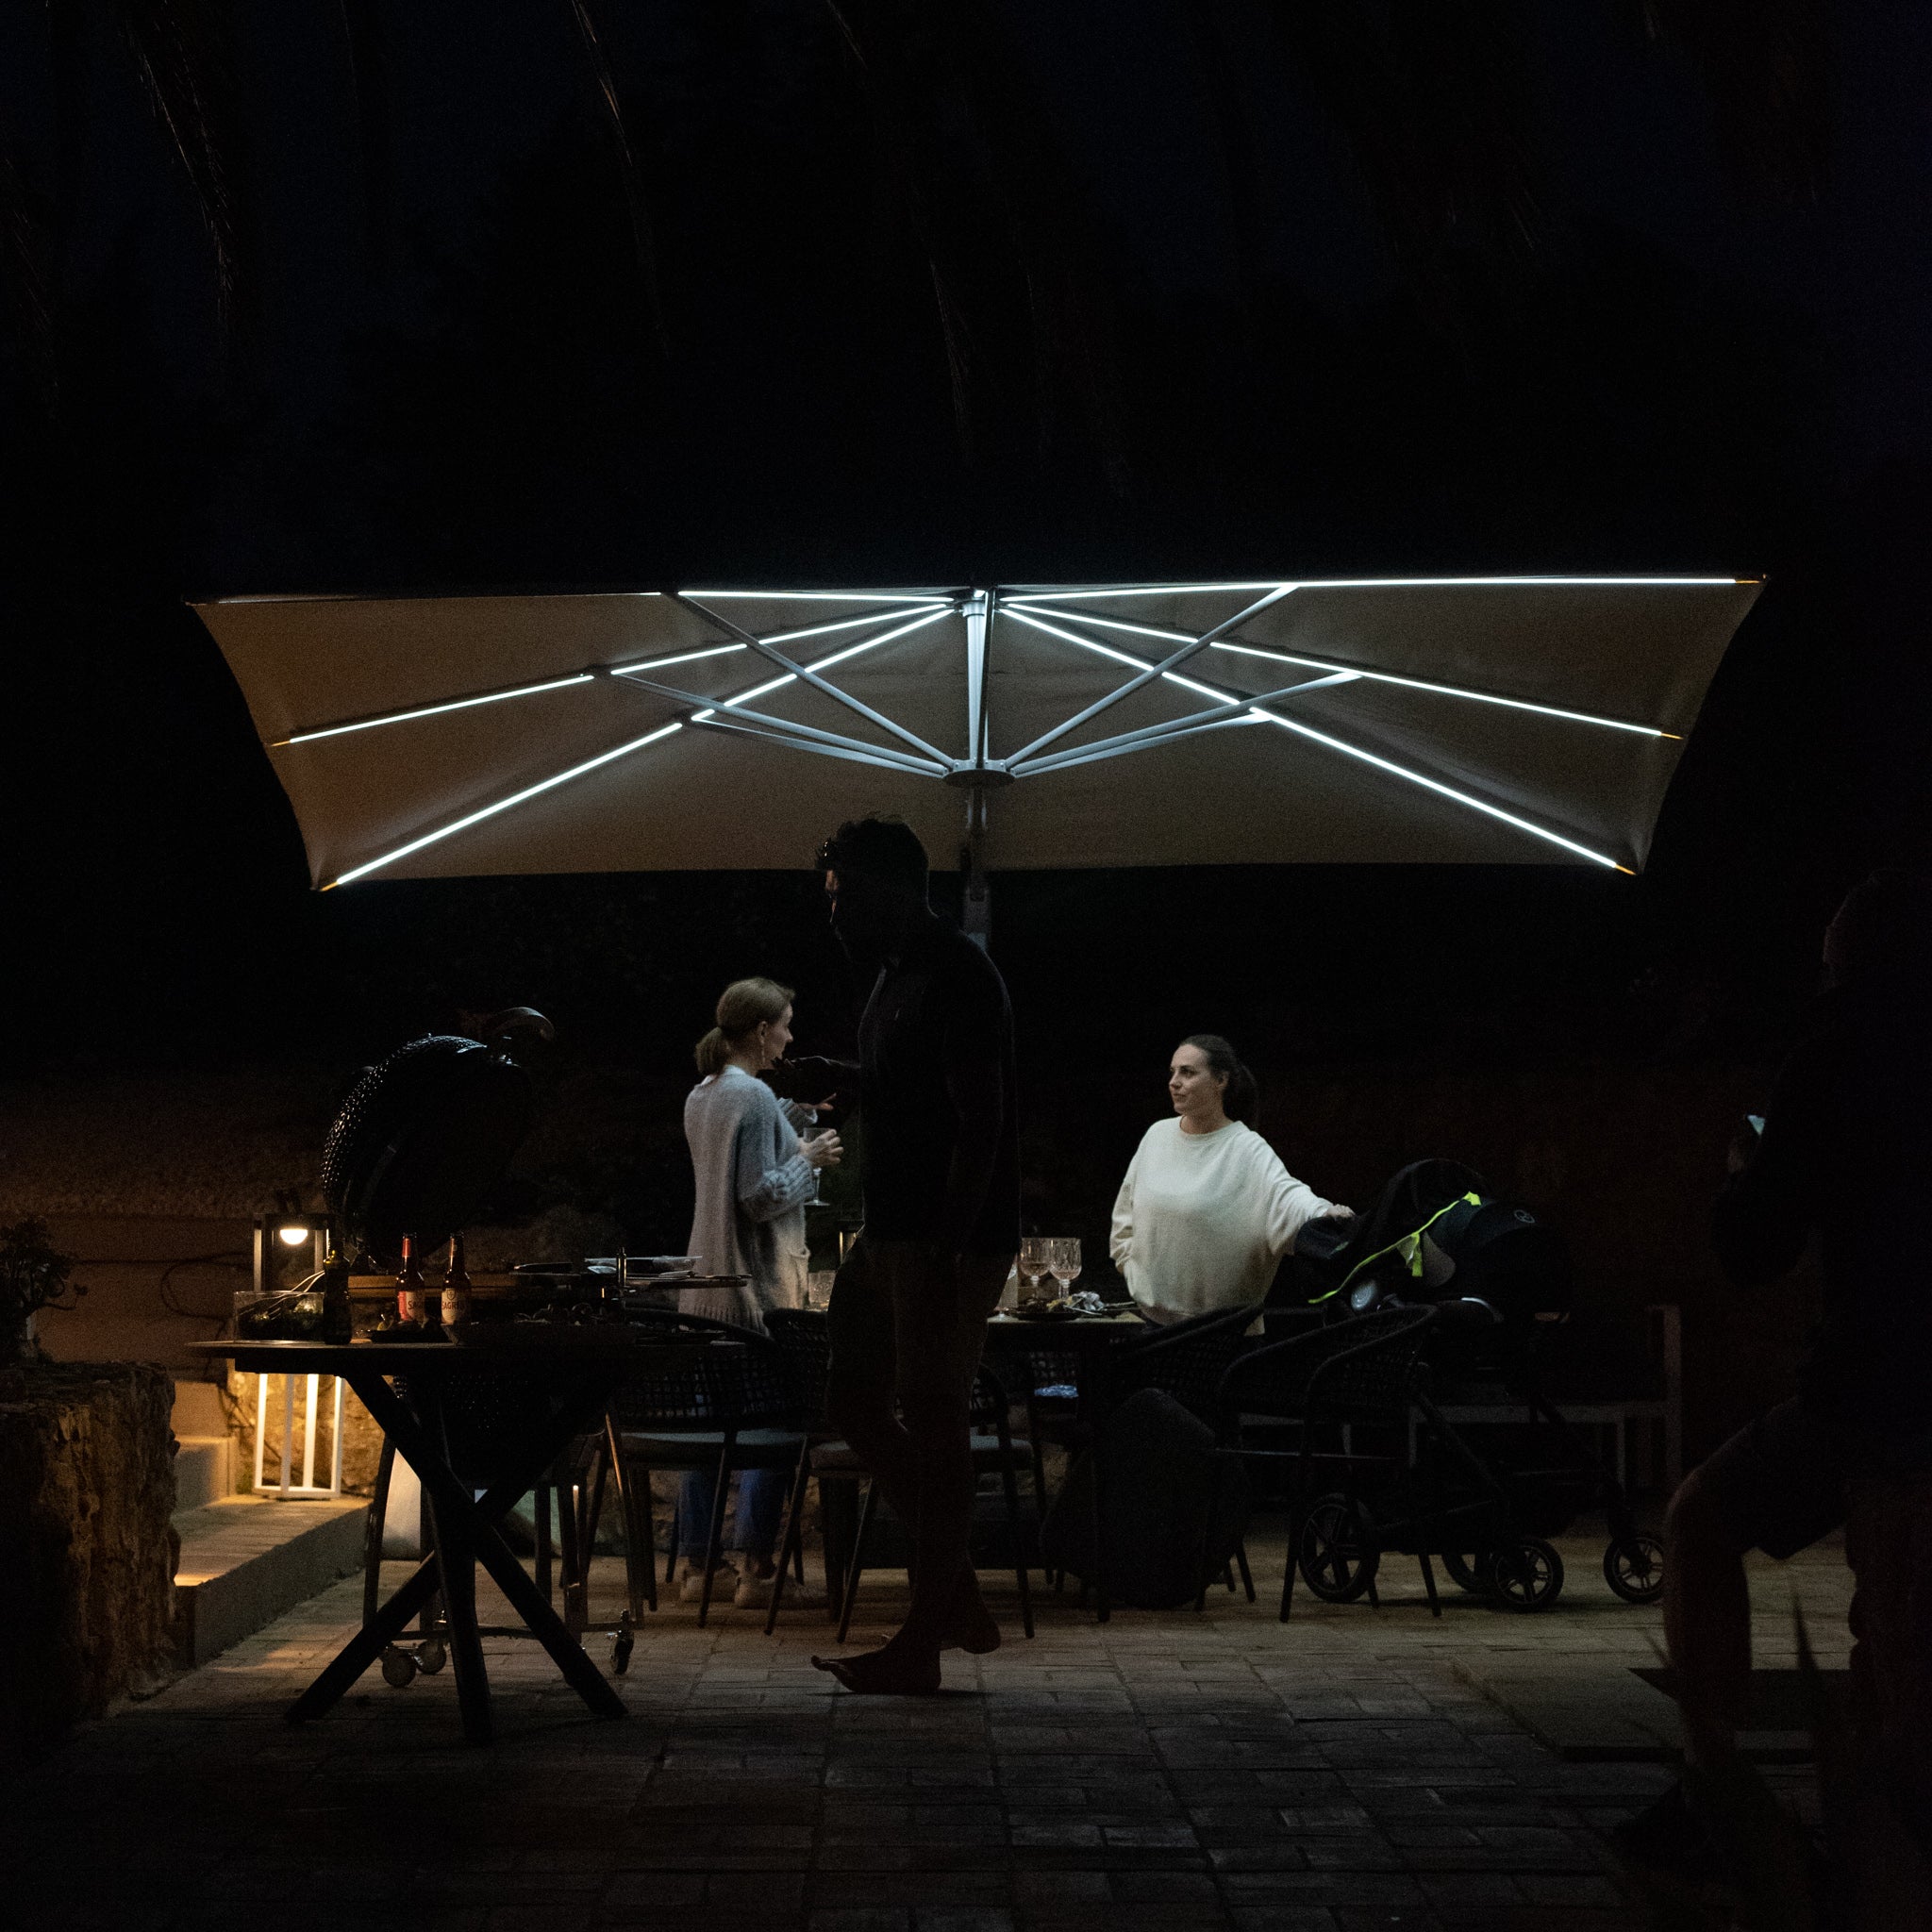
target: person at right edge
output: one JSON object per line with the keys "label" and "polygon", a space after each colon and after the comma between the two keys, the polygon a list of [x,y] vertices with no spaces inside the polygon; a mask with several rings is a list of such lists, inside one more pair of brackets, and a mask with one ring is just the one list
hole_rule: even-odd
{"label": "person at right edge", "polygon": [[[854,1692],[928,1695],[940,1689],[941,1651],[991,1652],[1001,1641],[968,1558],[974,1484],[969,1422],[970,1394],[987,1331],[1019,1243],[1019,1161],[1012,1021],[1005,983],[984,950],[934,915],[927,903],[927,854],[908,825],[870,817],[842,824],[819,853],[835,936],[857,965],[877,974],[858,1029],[864,1227],[835,1279],[828,1315],[831,1351],[826,1410],[913,1537],[911,1603],[903,1625],[879,1650],[812,1662]],[[795,1076],[824,1086],[824,1074],[806,1062]]]}
{"label": "person at right edge", "polygon": [[1932,1863],[1912,1846],[1932,1846],[1932,1291],[1925,1257],[1932,1184],[1932,878],[1881,872],[1850,892],[1824,942],[1824,992],[1774,1085],[1757,1133],[1747,1124],[1733,1144],[1712,1230],[1720,1260],[1744,1288],[1785,1274],[1816,1239],[1823,1280],[1823,1319],[1795,1396],[1760,1416],[1690,1474],[1672,1501],[1666,1531],[1665,1631],[1685,1734],[1686,1782],[1616,1833],[1637,1862],[1681,1869],[1749,1862],[1739,1841],[1739,1740],[1750,1687],[1750,1597],[1743,1558],[1755,1549],[1786,1559],[1842,1525],[1853,1580],[1853,1712],[1871,1789],[1846,1809],[1857,1822],[1844,1881],[1855,1899],[1850,1924],[1862,1928],[1924,1927],[1932,1909]]}

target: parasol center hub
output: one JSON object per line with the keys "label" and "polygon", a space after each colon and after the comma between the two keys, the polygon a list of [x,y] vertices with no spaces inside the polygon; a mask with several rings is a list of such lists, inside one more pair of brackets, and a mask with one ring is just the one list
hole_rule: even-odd
{"label": "parasol center hub", "polygon": [[943,782],[954,787],[970,790],[996,790],[1015,782],[1012,773],[991,767],[964,767],[949,772]]}

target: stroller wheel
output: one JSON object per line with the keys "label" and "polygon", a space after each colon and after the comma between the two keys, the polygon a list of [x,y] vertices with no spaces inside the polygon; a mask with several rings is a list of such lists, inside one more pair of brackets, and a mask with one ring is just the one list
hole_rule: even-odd
{"label": "stroller wheel", "polygon": [[1365,1504],[1337,1491],[1316,1499],[1304,1518],[1297,1541],[1298,1570],[1310,1591],[1324,1600],[1337,1603],[1354,1601],[1367,1591],[1379,1565],[1379,1547],[1373,1520]]}
{"label": "stroller wheel", "polygon": [[1633,1604],[1649,1604],[1659,1600],[1663,1591],[1663,1549],[1657,1539],[1646,1535],[1635,1534],[1614,1540],[1607,1548],[1603,1563],[1605,1578],[1613,1593]]}
{"label": "stroller wheel", "polygon": [[406,1688],[412,1682],[418,1672],[418,1661],[407,1651],[397,1646],[391,1645],[385,1648],[380,1658],[381,1673],[386,1683],[395,1689]]}
{"label": "stroller wheel", "polygon": [[1540,1538],[1524,1537],[1499,1543],[1485,1558],[1485,1574],[1490,1594],[1498,1607],[1517,1612],[1531,1612],[1550,1608],[1561,1592],[1565,1571],[1558,1551]]}
{"label": "stroller wheel", "polygon": [[1486,1589],[1479,1574],[1480,1557],[1444,1550],[1440,1556],[1444,1569],[1454,1583],[1463,1591],[1474,1594],[1482,1594]]}

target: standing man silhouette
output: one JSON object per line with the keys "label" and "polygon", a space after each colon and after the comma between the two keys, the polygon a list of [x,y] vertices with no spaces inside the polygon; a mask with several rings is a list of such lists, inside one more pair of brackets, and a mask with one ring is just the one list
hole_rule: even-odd
{"label": "standing man silhouette", "polygon": [[1012,1021],[1005,985],[984,950],[937,918],[927,904],[927,857],[916,834],[901,822],[870,818],[844,824],[820,852],[834,932],[856,964],[877,974],[859,1028],[865,1226],[836,1279],[828,1317],[832,1349],[827,1411],[913,1536],[913,1597],[903,1627],[877,1651],[814,1662],[854,1692],[920,1694],[938,1690],[944,1648],[988,1653],[1001,1641],[968,1558],[974,1484],[969,1421],[970,1392],[992,1314],[1019,1243],[1019,1166]]}

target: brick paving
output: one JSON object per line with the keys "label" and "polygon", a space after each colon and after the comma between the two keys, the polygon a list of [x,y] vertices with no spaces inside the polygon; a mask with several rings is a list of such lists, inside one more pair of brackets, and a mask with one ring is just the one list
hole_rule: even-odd
{"label": "brick paving", "polygon": [[[946,1694],[918,1703],[847,1698],[805,1660],[830,1639],[821,1613],[788,1614],[766,1641],[759,1613],[723,1610],[705,1632],[679,1607],[648,1621],[623,1685],[627,1722],[591,1719],[532,1642],[487,1641],[500,1737],[486,1750],[462,1744],[448,1672],[392,1691],[373,1674],[327,1720],[291,1729],[279,1711],[342,1641],[358,1611],[358,1584],[341,1584],[151,1700],[86,1728],[4,1801],[1,1918],[83,1932],[324,1932],[364,1927],[413,1932],[649,1932],[731,1921],[813,1932],[1352,1932],[1374,1927],[1606,1932],[1650,1924],[1607,1850],[1601,1832],[1667,1782],[1662,1765],[1558,1758],[1475,1687],[1499,1655],[1574,1681],[1580,1699],[1654,1657],[1657,1613],[1617,1604],[1594,1574],[1601,1544],[1564,1541],[1572,1581],[1561,1606],[1539,1618],[1507,1617],[1454,1595],[1432,1623],[1407,1559],[1389,1559],[1382,1609],[1306,1600],[1285,1628],[1271,1611],[1280,1576],[1278,1537],[1257,1537],[1258,1606],[1216,1593],[1207,1614],[1123,1612],[1102,1629],[1067,1599],[1046,1599],[1033,1642],[1017,1634],[991,1658],[948,1660]],[[1826,1663],[1843,1658],[1841,1561],[1824,1551],[1754,1576],[1762,1662],[1789,1656],[1794,1589]],[[887,1629],[904,1578],[869,1580],[855,1643]],[[1775,1774],[1802,1800],[1804,1773]]]}

